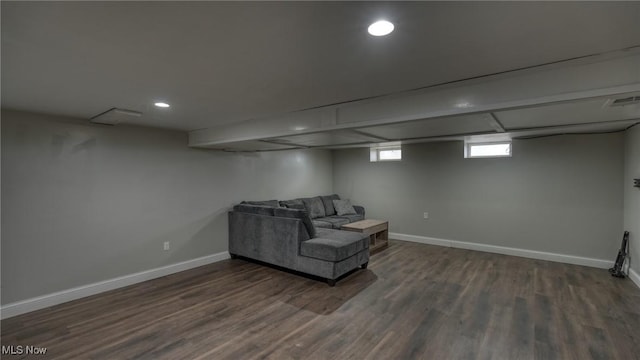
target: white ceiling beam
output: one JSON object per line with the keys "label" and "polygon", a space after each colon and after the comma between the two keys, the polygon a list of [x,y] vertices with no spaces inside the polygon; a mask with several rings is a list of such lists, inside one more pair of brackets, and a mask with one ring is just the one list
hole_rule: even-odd
{"label": "white ceiling beam", "polygon": [[189,147],[206,147],[226,143],[344,129],[348,129],[425,119],[537,106],[554,103],[574,101],[596,97],[609,96],[640,91],[640,48],[610,54],[600,55],[522,70],[398,94],[296,112],[193,131],[189,132]]}
{"label": "white ceiling beam", "polygon": [[[416,138],[390,142],[371,143],[367,146],[393,146],[432,142],[453,141],[463,141],[465,140],[474,142],[503,141],[529,139],[533,138],[559,135],[582,134],[624,131],[625,128],[640,122],[640,119],[628,119],[621,120],[582,124],[574,124],[554,126],[549,126],[532,129],[525,129],[510,131],[503,133],[491,133],[470,135],[468,134],[455,134],[439,136],[432,136]],[[355,148],[362,147],[362,144],[344,144],[342,145],[335,145],[319,146],[315,148],[328,149],[336,149]]]}
{"label": "white ceiling beam", "polygon": [[493,112],[489,114],[492,118],[492,120],[490,120],[490,125],[497,131],[495,132],[503,133],[506,131],[503,125],[499,120],[496,115]]}

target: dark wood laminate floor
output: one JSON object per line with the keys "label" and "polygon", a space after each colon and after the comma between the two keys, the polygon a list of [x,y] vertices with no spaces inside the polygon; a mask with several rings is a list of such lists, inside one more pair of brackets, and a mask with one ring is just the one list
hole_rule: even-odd
{"label": "dark wood laminate floor", "polygon": [[355,272],[332,288],[324,283],[242,260],[228,260],[2,321],[2,345],[33,345],[47,348],[47,355],[36,358],[77,359],[246,359],[257,358],[292,359],[640,359],[640,290],[629,280],[613,279],[605,270],[457,249],[394,241],[389,248],[373,256],[368,269]]}

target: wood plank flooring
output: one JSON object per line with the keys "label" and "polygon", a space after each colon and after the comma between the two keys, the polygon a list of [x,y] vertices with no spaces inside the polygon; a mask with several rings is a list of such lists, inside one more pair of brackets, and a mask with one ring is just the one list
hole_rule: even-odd
{"label": "wood plank flooring", "polygon": [[[238,259],[225,261],[8,319],[1,322],[1,345],[28,345],[48,348],[46,355],[32,358],[46,359],[432,359],[640,359],[640,290],[631,281],[612,278],[606,270],[392,240],[388,249],[372,256],[368,269],[355,271],[332,288],[322,282]],[[28,358],[4,355],[3,359]]]}

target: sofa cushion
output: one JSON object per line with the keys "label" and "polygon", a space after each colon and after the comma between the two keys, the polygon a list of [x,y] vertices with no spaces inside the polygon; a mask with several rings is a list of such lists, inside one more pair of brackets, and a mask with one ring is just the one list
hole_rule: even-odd
{"label": "sofa cushion", "polygon": [[273,207],[279,207],[279,203],[278,200],[268,200],[266,201],[242,201],[241,204],[258,205],[268,206]]}
{"label": "sofa cushion", "polygon": [[300,199],[292,199],[294,200],[290,200],[280,201],[279,203],[281,207],[291,208],[296,209],[306,209],[302,200]]}
{"label": "sofa cushion", "polygon": [[332,216],[330,217],[324,217],[316,219],[315,220],[329,223],[332,225],[331,228],[336,229],[340,229],[342,225],[348,224],[350,221],[347,219],[343,217]]}
{"label": "sofa cushion", "polygon": [[274,216],[274,207],[267,206],[261,205],[253,205],[242,203],[234,206],[233,210],[239,212],[270,216]]}
{"label": "sofa cushion", "polygon": [[303,210],[308,212],[306,208],[303,203],[299,203],[301,204],[289,204],[289,206],[287,206],[287,208],[292,209]]}
{"label": "sofa cushion", "polygon": [[294,209],[280,208],[273,209],[275,217],[283,217],[301,219],[308,233],[310,238],[314,238],[316,235],[316,231],[315,227],[310,218],[306,210]]}
{"label": "sofa cushion", "polygon": [[313,225],[317,228],[321,228],[332,229],[333,227],[332,223],[320,220],[314,219],[312,221]]}
{"label": "sofa cushion", "polygon": [[348,258],[368,248],[369,237],[359,233],[346,231],[323,229],[318,229],[316,238],[301,242],[301,255],[327,261],[337,262]]}
{"label": "sofa cushion", "polygon": [[348,220],[348,223],[352,223],[358,221],[364,220],[364,215],[360,214],[348,214],[350,215],[346,215],[338,216],[339,215],[333,216],[337,218],[342,218]]}
{"label": "sofa cushion", "polygon": [[335,209],[332,201],[334,200],[338,200],[341,198],[336,194],[332,194],[334,195],[322,196],[321,195],[321,199],[323,203],[325,210],[325,216],[331,216],[336,214],[336,210]]}
{"label": "sofa cushion", "polygon": [[338,216],[347,215],[351,215],[356,214],[356,212],[351,203],[349,199],[344,199],[346,200],[333,200],[333,203],[336,210],[336,212]]}
{"label": "sofa cushion", "polygon": [[303,201],[305,207],[309,213],[310,217],[314,219],[326,216],[325,215],[324,205],[320,197],[315,197],[311,198],[304,198],[300,199]]}

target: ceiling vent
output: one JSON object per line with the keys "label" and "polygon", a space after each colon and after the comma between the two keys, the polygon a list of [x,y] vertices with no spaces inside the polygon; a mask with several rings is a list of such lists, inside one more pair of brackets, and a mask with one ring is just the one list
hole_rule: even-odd
{"label": "ceiling vent", "polygon": [[630,97],[615,99],[609,99],[605,104],[605,106],[613,107],[622,106],[640,103],[640,96],[630,96]]}
{"label": "ceiling vent", "polygon": [[140,112],[129,110],[113,108],[90,118],[90,122],[94,123],[108,125],[115,125],[123,121],[129,120],[140,117],[143,114]]}

